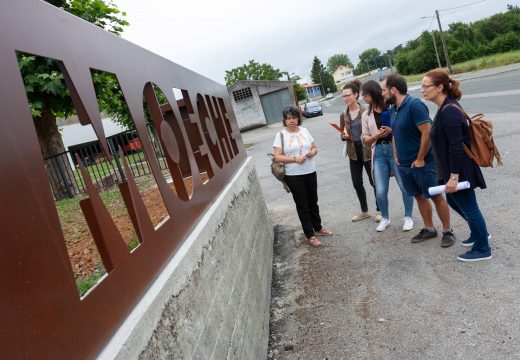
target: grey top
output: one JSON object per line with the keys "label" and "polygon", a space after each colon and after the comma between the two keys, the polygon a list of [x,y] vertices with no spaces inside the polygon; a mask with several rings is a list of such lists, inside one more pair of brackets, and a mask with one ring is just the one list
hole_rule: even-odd
{"label": "grey top", "polygon": [[[355,142],[361,142],[362,127],[361,118],[361,110],[360,110],[355,118],[350,119],[350,133],[352,137]],[[347,110],[348,117],[350,118],[350,113],[349,115]]]}

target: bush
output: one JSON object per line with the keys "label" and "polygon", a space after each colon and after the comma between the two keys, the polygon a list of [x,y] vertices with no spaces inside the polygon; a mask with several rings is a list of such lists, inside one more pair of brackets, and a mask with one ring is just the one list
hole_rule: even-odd
{"label": "bush", "polygon": [[502,35],[497,36],[491,43],[490,46],[491,50],[495,53],[501,53],[520,49],[520,34],[512,32]]}
{"label": "bush", "polygon": [[476,57],[477,53],[475,48],[470,44],[466,42],[459,47],[454,51],[450,54],[451,60],[452,62],[457,63],[467,61],[472,59]]}

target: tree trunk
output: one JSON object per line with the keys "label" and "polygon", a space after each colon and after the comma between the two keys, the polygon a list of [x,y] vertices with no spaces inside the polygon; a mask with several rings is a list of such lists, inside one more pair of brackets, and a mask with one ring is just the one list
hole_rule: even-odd
{"label": "tree trunk", "polygon": [[68,155],[65,150],[61,135],[57,126],[55,117],[50,106],[46,105],[40,117],[34,118],[34,122],[41,150],[50,184],[56,200],[60,200],[66,198],[70,198],[79,193],[77,184]]}

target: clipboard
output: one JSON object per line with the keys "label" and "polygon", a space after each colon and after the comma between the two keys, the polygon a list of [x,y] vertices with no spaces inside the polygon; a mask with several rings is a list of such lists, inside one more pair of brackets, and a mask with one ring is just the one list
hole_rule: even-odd
{"label": "clipboard", "polygon": [[[333,123],[329,123],[329,125],[330,125],[339,132],[343,135],[344,134],[346,134],[337,124]],[[348,140],[351,140],[352,142],[352,138],[351,136],[347,134],[348,136]]]}

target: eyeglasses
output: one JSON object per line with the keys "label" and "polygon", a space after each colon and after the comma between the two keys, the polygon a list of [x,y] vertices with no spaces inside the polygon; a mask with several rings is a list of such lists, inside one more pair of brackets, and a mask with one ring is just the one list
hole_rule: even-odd
{"label": "eyeglasses", "polygon": [[353,95],[353,93],[349,94],[346,94],[342,95],[342,98],[347,98]]}
{"label": "eyeglasses", "polygon": [[437,86],[435,84],[425,85],[427,84],[422,84],[421,87],[424,91],[427,87],[428,88],[433,86]]}

